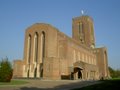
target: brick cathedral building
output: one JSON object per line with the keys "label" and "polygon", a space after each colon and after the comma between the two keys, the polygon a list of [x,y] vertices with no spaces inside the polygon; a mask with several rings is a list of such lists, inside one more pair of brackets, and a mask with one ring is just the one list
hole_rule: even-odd
{"label": "brick cathedral building", "polygon": [[31,78],[50,79],[56,80],[61,79],[76,79],[91,80],[96,79],[105,78],[109,77],[108,64],[107,51],[106,47],[104,47],[96,48],[95,44],[95,40],[93,22],[92,18],[88,16],[84,15],[81,15],[83,16],[73,18],[72,21],[72,38],[59,31],[58,29],[54,27],[49,24],[41,23],[37,23],[27,28],[25,35],[24,52],[24,56],[23,60],[15,60],[14,63],[14,68],[13,77],[16,78]]}

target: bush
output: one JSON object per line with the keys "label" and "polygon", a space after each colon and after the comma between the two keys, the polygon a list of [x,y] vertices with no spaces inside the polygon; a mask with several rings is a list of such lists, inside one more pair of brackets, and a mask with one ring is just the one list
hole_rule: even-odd
{"label": "bush", "polygon": [[0,82],[10,82],[13,74],[12,66],[10,62],[9,63],[8,58],[4,58],[6,59],[2,59],[0,62]]}

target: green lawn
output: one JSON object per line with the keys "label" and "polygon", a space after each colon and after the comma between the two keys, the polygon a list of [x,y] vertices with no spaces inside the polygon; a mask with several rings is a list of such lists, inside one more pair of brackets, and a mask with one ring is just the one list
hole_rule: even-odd
{"label": "green lawn", "polygon": [[11,82],[0,82],[0,86],[4,86],[7,85],[5,86],[10,85],[22,85],[28,83],[27,81],[23,80],[11,80]]}
{"label": "green lawn", "polygon": [[118,79],[104,80],[103,83],[98,84],[85,87],[76,89],[72,89],[75,90],[120,90],[120,78]]}

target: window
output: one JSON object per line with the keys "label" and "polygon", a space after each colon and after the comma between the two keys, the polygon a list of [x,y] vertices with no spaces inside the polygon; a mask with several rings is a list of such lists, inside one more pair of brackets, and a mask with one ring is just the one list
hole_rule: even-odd
{"label": "window", "polygon": [[43,60],[45,56],[45,32],[42,32],[41,37],[41,61],[42,59],[41,63],[43,63]]}
{"label": "window", "polygon": [[82,53],[82,60],[84,63],[84,53]]}
{"label": "window", "polygon": [[41,46],[40,49],[40,78],[43,78],[43,73],[44,71],[43,66],[45,54],[45,33],[46,32],[42,31],[40,39],[41,39],[40,46]]}
{"label": "window", "polygon": [[30,60],[31,48],[31,35],[29,35],[27,41],[27,63],[30,64]]}
{"label": "window", "polygon": [[88,63],[88,55],[86,53],[86,63]]}
{"label": "window", "polygon": [[90,65],[90,56],[88,54],[88,62]]}
{"label": "window", "polygon": [[78,52],[78,59],[80,62],[80,52]]}
{"label": "window", "polygon": [[83,33],[82,29],[83,31],[83,26],[81,22],[79,22],[79,34],[82,34]]}
{"label": "window", "polygon": [[79,36],[79,38],[82,43],[84,43],[84,39],[85,37],[84,36],[83,25],[80,21],[78,24]]}
{"label": "window", "polygon": [[73,58],[74,62],[76,62],[76,53],[74,49],[73,54],[74,55]]}
{"label": "window", "polygon": [[91,36],[91,40],[94,41],[94,35],[93,26],[91,24],[91,31],[90,29]]}
{"label": "window", "polygon": [[33,55],[33,61],[37,63],[38,61],[38,33],[36,32],[34,36],[34,45],[33,52],[34,50]]}

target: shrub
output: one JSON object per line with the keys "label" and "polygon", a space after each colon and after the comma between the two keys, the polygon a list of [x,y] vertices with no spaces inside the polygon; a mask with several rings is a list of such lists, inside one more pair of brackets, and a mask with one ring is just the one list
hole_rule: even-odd
{"label": "shrub", "polygon": [[4,58],[6,59],[2,59],[0,62],[0,82],[10,82],[13,74],[12,66],[10,62],[9,63],[8,58]]}

